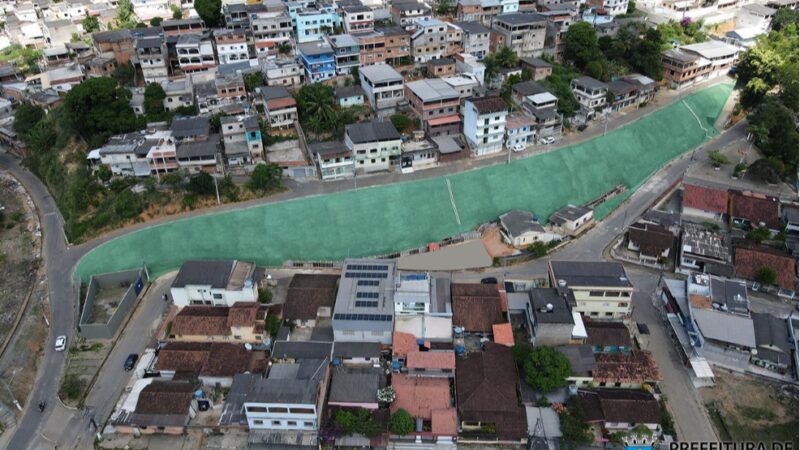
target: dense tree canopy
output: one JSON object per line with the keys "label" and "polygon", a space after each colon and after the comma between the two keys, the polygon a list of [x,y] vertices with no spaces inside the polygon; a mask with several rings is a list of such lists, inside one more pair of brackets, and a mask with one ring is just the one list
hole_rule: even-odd
{"label": "dense tree canopy", "polygon": [[263,194],[272,189],[280,187],[281,183],[282,169],[277,164],[272,163],[268,164],[257,164],[253,172],[248,183],[248,187],[252,190]]}
{"label": "dense tree canopy", "polygon": [[143,103],[144,110],[147,115],[156,115],[164,112],[164,107],[163,102],[166,97],[166,94],[161,85],[157,83],[151,82],[145,87],[144,96],[144,105]]}
{"label": "dense tree canopy", "polygon": [[83,28],[86,33],[92,33],[99,30],[100,26],[97,17],[93,16],[86,16],[81,23]]}
{"label": "dense tree canopy", "polygon": [[388,425],[390,432],[399,435],[405,435],[414,431],[414,421],[410,414],[404,409],[399,409],[390,417]]}
{"label": "dense tree canopy", "polygon": [[131,0],[119,0],[117,6],[117,11],[116,22],[118,27],[123,28],[135,28],[137,25],[137,20]]}
{"label": "dense tree canopy", "polygon": [[223,18],[221,10],[222,6],[221,0],[196,0],[194,3],[194,8],[197,13],[209,28],[215,28],[223,24]]}
{"label": "dense tree canopy", "polygon": [[76,131],[88,141],[97,140],[104,136],[136,130],[139,124],[130,104],[131,92],[117,84],[114,79],[106,77],[99,77],[89,79],[72,88],[68,93],[65,100],[65,109]]}
{"label": "dense tree canopy", "polygon": [[508,46],[502,46],[497,52],[487,55],[482,62],[485,66],[484,77],[485,82],[489,82],[494,79],[500,69],[505,68],[516,67],[518,63],[518,57],[514,51]]}
{"label": "dense tree canopy", "polygon": [[40,107],[32,105],[26,101],[16,107],[14,118],[14,131],[18,134],[24,136],[45,117],[44,110]]}
{"label": "dense tree canopy", "polygon": [[565,44],[564,55],[566,59],[571,61],[580,69],[584,69],[588,63],[597,60],[600,54],[597,37],[594,27],[589,22],[579,22],[570,26],[565,37]]}
{"label": "dense tree canopy", "polygon": [[535,390],[546,393],[563,386],[567,384],[566,378],[570,376],[571,372],[570,364],[565,356],[553,348],[543,346],[534,348],[529,357],[524,361],[523,366],[526,382]]}

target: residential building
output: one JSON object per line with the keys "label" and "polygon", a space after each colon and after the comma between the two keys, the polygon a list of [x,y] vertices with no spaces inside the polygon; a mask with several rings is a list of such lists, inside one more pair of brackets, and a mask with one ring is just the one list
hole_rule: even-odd
{"label": "residential building", "polygon": [[140,435],[160,433],[174,435],[179,435],[184,433],[190,419],[196,416],[198,409],[197,401],[193,395],[196,387],[193,383],[186,381],[174,381],[157,378],[143,378],[136,381],[121,407],[113,412],[110,421],[119,433]]}
{"label": "residential building", "polygon": [[264,326],[268,308],[255,302],[239,302],[230,307],[196,306],[188,306],[179,311],[173,320],[168,337],[170,341],[191,342],[244,342],[252,344],[262,344],[267,338]]}
{"label": "residential building", "polygon": [[255,263],[232,260],[211,261],[191,260],[183,264],[171,286],[170,291],[173,303],[180,308],[193,305],[226,306],[230,307],[239,302],[255,302],[258,298],[257,283],[255,279]]}
{"label": "residential building", "polygon": [[456,384],[458,388],[456,394],[459,419],[459,442],[484,441],[490,439],[494,442],[520,444],[527,436],[526,416],[517,393],[518,374],[516,365],[510,348],[490,342],[485,342],[482,350],[469,353],[456,361]]}
{"label": "residential building", "polygon": [[143,37],[136,39],[135,48],[136,56],[146,83],[154,82],[159,83],[167,80],[168,72],[166,58],[166,48],[161,37]]}
{"label": "residential building", "polygon": [[499,217],[500,227],[500,231],[503,241],[512,246],[518,248],[525,248],[537,242],[548,242],[558,237],[545,230],[543,226],[539,224],[538,218],[529,212],[518,210],[513,210],[503,214]]}
{"label": "residential building", "polygon": [[608,85],[608,90],[611,94],[611,102],[609,106],[611,111],[617,112],[628,109],[638,107],[639,103],[639,93],[637,85],[633,84],[621,79],[611,81]]}
{"label": "residential building", "polygon": [[462,33],[461,29],[454,25],[437,19],[420,19],[415,22],[416,26],[415,30],[411,37],[412,51],[414,62],[418,65],[423,65],[431,60],[454,55],[462,52],[461,44],[462,38]]}
{"label": "residential building", "polygon": [[458,74],[460,75],[449,76],[441,79],[452,88],[458,92],[460,100],[463,100],[480,95],[481,89],[481,82],[477,80],[471,75]]}
{"label": "residential building", "polygon": [[47,48],[42,51],[42,55],[44,59],[45,65],[48,68],[54,68],[65,65],[71,61],[69,50],[64,46],[62,47],[55,47]]}
{"label": "residential building", "polygon": [[661,414],[658,400],[651,393],[640,390],[614,389],[599,389],[597,390],[579,390],[577,398],[583,412],[585,423],[598,426],[608,433],[629,433],[638,426],[646,427],[656,438],[661,433]]}
{"label": "residential building", "polygon": [[344,27],[345,32],[347,33],[370,32],[374,30],[374,13],[371,8],[361,5],[353,5],[351,6],[344,6],[342,7]]}
{"label": "residential building", "polygon": [[548,269],[551,285],[561,288],[568,288],[572,289],[576,302],[574,310],[595,320],[621,320],[629,318],[632,308],[632,300],[633,286],[628,278],[623,265],[619,263],[603,262],[568,261],[549,261]]}
{"label": "residential building", "polygon": [[519,12],[519,0],[500,0],[500,14],[504,15],[507,14],[515,13]]}
{"label": "residential building", "polygon": [[323,40],[327,34],[333,34],[334,30],[341,26],[341,20],[333,7],[326,6],[317,9],[311,8],[304,9],[296,13],[293,17],[296,27],[297,44]]}
{"label": "residential building", "polygon": [[758,271],[765,267],[773,269],[777,275],[775,285],[785,291],[781,293],[790,297],[798,291],[798,267],[797,258],[789,252],[764,245],[758,245],[745,240],[735,240],[734,245],[734,258],[735,274],[737,278],[749,280],[758,280]]}
{"label": "residential building", "polygon": [[265,158],[259,121],[257,116],[253,115],[244,116],[240,115],[238,116],[225,116],[220,119],[220,128],[222,133],[224,148],[228,166],[248,164],[266,160]]}
{"label": "residential building", "polygon": [[163,379],[172,379],[187,376],[196,378],[205,385],[211,387],[215,386],[230,387],[235,375],[247,372],[260,373],[267,367],[266,353],[257,351],[248,351],[243,343],[193,342],[170,342],[161,347],[157,356],[148,368],[153,372],[158,372]]}
{"label": "residential building", "polygon": [[703,226],[688,222],[684,222],[680,248],[679,260],[676,271],[687,274],[694,271],[727,276],[733,275],[733,268],[731,264],[731,257],[728,241],[726,237]]}
{"label": "residential building", "polygon": [[378,367],[363,367],[339,366],[332,369],[331,386],[327,401],[328,406],[346,408],[359,408],[371,410],[376,410],[380,407],[376,396],[378,389],[384,387],[385,379],[382,370]]}
{"label": "residential building", "polygon": [[396,1],[391,3],[391,13],[394,23],[399,26],[408,31],[412,31],[416,30],[418,20],[428,20],[433,18],[431,10],[428,6],[423,3],[412,0],[407,1]]}
{"label": "residential building", "polygon": [[448,57],[429,60],[426,65],[426,70],[429,77],[435,77],[439,78],[456,75],[456,64],[455,59]]}
{"label": "residential building", "polygon": [[507,323],[503,316],[503,308],[501,295],[496,284],[451,283],[451,298],[453,314],[453,326],[460,328],[463,333],[492,334],[492,326],[496,324]]}
{"label": "residential building", "polygon": [[352,152],[343,142],[335,141],[315,143],[309,146],[309,151],[317,166],[320,176],[323,181],[344,178],[350,178],[354,176],[355,169],[354,156]]}
{"label": "residential building", "polygon": [[729,200],[728,191],[726,190],[703,186],[693,181],[685,180],[683,185],[682,208],[681,212],[683,216],[691,217],[718,222],[722,222],[724,217],[728,212]]}
{"label": "residential building", "polygon": [[262,74],[267,86],[299,87],[303,83],[304,73],[303,66],[294,59],[279,59],[267,60],[262,66]]}
{"label": "residential building", "polygon": [[[401,173],[409,173],[419,169],[435,167],[438,163],[439,152],[435,143],[431,140],[425,138],[425,132],[422,130],[415,130],[413,138],[402,143],[402,154],[400,163]],[[446,134],[439,134],[445,137]]]}
{"label": "residential building", "polygon": [[179,108],[189,108],[194,106],[194,88],[190,78],[184,78],[161,82],[161,84],[166,96],[162,102],[164,107],[168,111],[174,111]]}
{"label": "residential building", "polygon": [[497,34],[497,48],[504,45],[512,49],[520,58],[529,57],[540,57],[545,46],[545,41],[547,20],[544,16],[534,13],[514,13],[494,17],[492,21],[492,31]]}
{"label": "residential building", "polygon": [[401,156],[401,137],[391,122],[377,122],[373,121],[347,125],[345,133],[345,143],[354,156],[355,168],[358,172],[365,173],[389,170]]}
{"label": "residential building", "polygon": [[459,93],[441,79],[432,78],[409,82],[405,86],[405,97],[412,109],[420,118],[425,132],[430,136],[449,135],[455,135],[459,133],[461,126],[461,120],[458,114],[460,99]]}
{"label": "residential building", "polygon": [[664,80],[673,88],[678,89],[689,86],[709,78],[711,69],[711,61],[696,54],[683,51],[680,49],[671,49],[662,52],[662,63],[664,70]]}
{"label": "residential building", "polygon": [[174,139],[167,137],[158,140],[157,144],[149,148],[146,158],[149,170],[149,172],[155,174],[158,180],[160,180],[160,174],[174,171],[179,168],[177,156],[177,148]]}
{"label": "residential building", "polygon": [[260,88],[259,87],[267,123],[272,128],[291,128],[298,119],[297,103],[289,91],[284,86],[264,86]]}
{"label": "residential building", "polygon": [[669,261],[669,256],[673,248],[675,237],[672,232],[657,224],[636,222],[630,226],[628,232],[628,240],[627,249],[634,252],[638,253],[639,261],[648,264],[660,264],[665,265],[664,261]]}
{"label": "residential building", "polygon": [[793,366],[793,354],[797,354],[794,340],[790,334],[792,320],[780,318],[766,313],[751,313],[753,321],[756,341],[755,353],[751,358],[751,362],[756,365],[780,374],[785,374],[791,371]]}
{"label": "residential building", "polygon": [[351,35],[359,45],[359,50],[360,60],[362,65],[368,65],[384,63],[398,64],[411,55],[411,36],[401,27],[396,26],[392,27],[383,27],[372,32],[360,33]]}
{"label": "residential building", "polygon": [[478,59],[472,55],[464,53],[453,56],[456,60],[456,70],[463,75],[471,77],[483,87],[485,80],[485,65],[478,61]]}
{"label": "residential building", "polygon": [[336,75],[350,75],[352,68],[360,66],[360,52],[358,43],[350,34],[343,34],[341,35],[329,36],[328,40],[334,52],[335,58]]}
{"label": "residential building", "polygon": [[179,68],[184,74],[199,72],[206,72],[216,67],[216,62],[213,43],[207,35],[195,34],[181,34],[175,46],[178,57]]}
{"label": "residential building", "polygon": [[642,390],[644,385],[654,386],[663,378],[651,352],[633,349],[627,352],[601,353],[595,354],[596,366],[592,373],[592,382],[601,387],[611,387],[625,389],[637,389]]}
{"label": "residential building", "polygon": [[161,22],[161,27],[165,36],[192,34],[202,34],[205,30],[205,25],[202,19],[198,18],[190,18],[188,19],[166,19]]}
{"label": "residential building", "polygon": [[266,378],[248,374],[237,374],[232,390],[242,390],[246,392],[243,405],[249,430],[264,430],[272,433],[283,432],[310,433],[316,438],[316,433],[319,428],[328,383],[330,359],[323,359],[304,358],[294,362],[284,361],[273,363]]}
{"label": "residential building", "polygon": [[482,9],[480,0],[458,0],[456,7],[456,18],[462,23],[482,23]]}
{"label": "residential building", "polygon": [[243,29],[216,29],[213,34],[216,44],[216,49],[218,58],[220,64],[226,64],[249,60],[248,44],[247,37]]}
{"label": "residential building", "polygon": [[583,76],[571,81],[570,86],[576,99],[580,105],[582,111],[588,119],[594,118],[596,112],[606,109],[607,101],[608,84],[587,76]]}
{"label": "residential building", "polygon": [[747,229],[764,227],[770,230],[773,234],[779,232],[781,228],[780,211],[780,202],[778,198],[748,191],[731,191],[730,200],[730,223],[734,226]]}
{"label": "residential building", "polygon": [[637,104],[641,105],[647,103],[653,100],[655,96],[656,85],[657,85],[656,81],[650,78],[640,74],[631,74],[620,77],[622,80],[635,86],[638,92]]}
{"label": "residential building", "polygon": [[331,79],[336,76],[336,66],[334,50],[326,41],[320,40],[321,41],[307,42],[298,45],[298,54],[305,71],[305,78],[307,82],[312,83]]}
{"label": "residential building", "polygon": [[520,65],[523,69],[527,69],[531,74],[533,81],[539,81],[546,78],[552,74],[552,65],[546,61],[540,58],[527,57],[525,58],[520,58]]}
{"label": "residential building", "polygon": [[594,353],[624,353],[629,352],[632,348],[632,341],[630,331],[625,323],[617,322],[592,322],[585,324],[587,336],[586,344],[590,345]]}
{"label": "residential building", "polygon": [[576,236],[582,233],[586,230],[594,225],[594,210],[590,208],[581,206],[568,205],[557,211],[550,216],[549,221],[553,225],[553,230],[565,235]]}
{"label": "residential building", "polygon": [[762,33],[767,33],[770,29],[773,16],[777,13],[777,10],[760,4],[752,3],[754,4],[746,4],[739,8],[736,18],[736,26],[739,28],[746,28],[751,27],[757,29]]}
{"label": "residential building", "polygon": [[536,133],[535,127],[536,123],[533,119],[528,116],[517,114],[508,116],[506,127],[506,147],[516,151],[520,151],[535,143]]}
{"label": "residential building", "polygon": [[150,150],[158,142],[154,140],[149,140],[137,133],[122,135],[112,136],[104,146],[91,151],[87,157],[91,161],[96,161],[108,167],[113,175],[120,176],[128,176],[145,177],[151,174],[147,156]]}
{"label": "residential building", "polygon": [[392,341],[392,328],[394,312],[393,292],[394,286],[395,262],[388,260],[348,260],[344,262],[335,304],[332,324],[335,342],[373,342],[389,345]]}
{"label": "residential building", "polygon": [[710,62],[708,77],[714,77],[727,75],[730,70],[738,61],[739,54],[742,50],[739,48],[723,42],[710,40],[705,42],[681,46],[680,50],[686,53],[693,54]]}
{"label": "residential building", "polygon": [[360,66],[359,71],[360,83],[374,112],[379,117],[386,117],[395,112],[398,104],[405,101],[404,94],[404,85],[403,76],[387,64],[383,63],[367,66]]}
{"label": "residential building", "polygon": [[73,87],[81,83],[85,78],[83,67],[77,63],[71,63],[61,67],[57,67],[47,71],[42,79],[42,89],[51,89],[57,92],[68,92]]}
{"label": "residential building", "polygon": [[464,22],[458,22],[454,24],[462,30],[462,40],[461,45],[464,53],[467,53],[481,60],[489,53],[490,47],[490,30],[479,22],[475,21],[468,21]]}
{"label": "residential building", "polygon": [[[426,441],[432,437],[431,444],[448,445],[454,445],[454,439],[457,435],[458,422],[457,414],[451,394],[452,390],[449,378],[412,376],[409,374],[400,373],[392,375],[392,385],[397,396],[391,407],[392,413],[402,409],[408,412],[415,420],[415,427],[410,436],[425,436]],[[455,366],[455,361],[453,357],[453,366]]]}
{"label": "residential building", "polygon": [[485,97],[476,97],[466,100],[463,111],[464,116],[463,121],[464,127],[463,131],[473,156],[483,156],[502,151],[506,127],[506,120],[508,113],[508,107],[503,99],[497,96],[487,96]]}
{"label": "residential building", "polygon": [[627,13],[628,7],[628,0],[587,0],[587,6],[593,6],[606,12],[606,14],[613,16],[618,16]]}
{"label": "residential building", "polygon": [[335,301],[339,276],[335,275],[315,274],[295,274],[290,281],[282,313],[284,319],[293,322],[296,327],[315,327],[318,320],[331,317]]}
{"label": "residential building", "polygon": [[228,105],[239,105],[247,100],[247,94],[242,73],[237,72],[223,75],[218,72],[217,76],[214,80],[214,85],[218,101],[221,107]]}
{"label": "residential building", "polygon": [[263,59],[276,57],[280,52],[280,46],[293,46],[293,27],[291,18],[283,11],[276,12],[261,12],[257,14],[250,20],[256,58]]}
{"label": "residential building", "polygon": [[248,12],[245,3],[227,3],[222,6],[222,11],[226,28],[231,29],[240,28],[249,32],[250,24]]}
{"label": "residential building", "polygon": [[370,367],[374,368],[379,365],[382,352],[382,345],[378,343],[364,342],[338,342],[334,344],[332,352],[334,360],[338,359],[342,365],[349,367]]}
{"label": "residential building", "polygon": [[576,328],[583,328],[583,323],[579,313],[572,310],[576,303],[575,297],[570,288],[532,288],[529,292],[529,302],[527,314],[530,320],[532,341],[535,346],[554,346],[580,343],[583,339],[582,334],[576,332]]}
{"label": "residential building", "polygon": [[351,85],[349,86],[341,86],[335,88],[335,93],[339,106],[343,108],[347,108],[359,106],[363,106],[366,102],[365,94],[362,88],[358,85]]}

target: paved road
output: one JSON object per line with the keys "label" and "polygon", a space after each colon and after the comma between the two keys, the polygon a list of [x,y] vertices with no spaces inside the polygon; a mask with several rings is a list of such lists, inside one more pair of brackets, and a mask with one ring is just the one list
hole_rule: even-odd
{"label": "paved road", "polygon": [[[44,237],[43,255],[46,261],[53,321],[50,339],[62,334],[71,336],[74,329],[75,316],[72,299],[71,273],[77,261],[87,252],[106,241],[141,228],[191,215],[207,214],[292,198],[353,189],[353,181],[290,183],[291,190],[283,194],[242,204],[224,205],[218,208],[169,217],[111,232],[90,242],[71,247],[66,246],[61,218],[54,201],[43,184],[8,155],[0,152],[0,166],[9,170],[26,186],[40,213]],[[97,382],[98,393],[87,400],[88,410],[73,411],[54,405],[43,414],[34,408],[28,409],[15,431],[8,448],[52,448],[49,437],[40,435],[41,424],[46,420],[49,430],[67,429],[63,437],[69,442],[74,442],[73,434],[83,446],[91,447],[91,437],[88,420],[115,401],[113,390],[122,385],[113,365],[121,366],[120,356],[144,348],[144,343],[126,337],[112,355],[113,360],[102,372]],[[614,213],[575,243],[556,253],[557,258],[583,260],[601,260],[604,247],[631,221],[648,207],[656,196],[684,173],[690,159],[685,156],[658,173],[629,199]],[[477,160],[469,160],[407,175],[383,174],[358,179],[359,187],[437,176],[505,162],[507,155]],[[44,398],[50,405],[58,404],[56,394],[65,363],[64,355],[55,353],[48,344],[32,398],[35,402]],[[660,102],[609,120],[609,131],[634,121],[694,90],[665,92]],[[596,124],[582,133],[574,134],[562,140],[555,148],[576,143],[603,134],[603,126]],[[510,275],[523,275],[534,273],[544,273],[542,260],[527,265],[515,266],[506,272]],[[720,145],[743,137],[744,123],[740,124],[718,137],[712,145]],[[131,322],[137,329],[153,323],[146,312]],[[459,275],[467,278],[485,276],[478,272]],[[518,158],[530,156],[530,151],[512,156]],[[712,147],[711,142],[700,149]],[[502,276],[503,269],[494,271]],[[697,158],[706,151],[699,150]]]}

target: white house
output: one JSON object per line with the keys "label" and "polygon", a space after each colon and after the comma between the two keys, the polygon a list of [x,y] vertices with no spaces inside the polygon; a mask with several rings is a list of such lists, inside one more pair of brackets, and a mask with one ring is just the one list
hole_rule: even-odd
{"label": "white house", "polygon": [[389,170],[401,153],[402,138],[392,123],[388,122],[366,122],[347,125],[345,135],[345,144],[352,153],[355,161],[355,170],[361,172],[372,172]]}
{"label": "white house", "polygon": [[737,28],[742,28],[753,27],[758,29],[762,32],[768,32],[771,27],[772,17],[778,12],[774,9],[760,4],[753,3],[742,6],[737,13],[736,22]]}
{"label": "white house", "polygon": [[574,236],[580,233],[589,227],[594,223],[594,210],[587,207],[577,207],[573,205],[569,205],[552,214],[549,220],[554,229],[565,235]]}
{"label": "white house", "polygon": [[581,106],[581,108],[586,114],[588,118],[592,117],[596,111],[600,110],[607,106],[607,100],[608,84],[587,76],[583,76],[573,80],[570,85],[576,99]]}
{"label": "white house", "polygon": [[508,107],[503,99],[497,96],[486,96],[488,97],[473,98],[466,100],[463,110],[463,131],[467,140],[473,156],[483,156],[502,151],[506,127],[506,120],[508,113]]}
{"label": "white house", "polygon": [[517,248],[526,247],[536,242],[541,242],[546,243],[560,238],[560,236],[545,229],[531,213],[519,210],[513,210],[504,214],[499,217],[502,237],[505,242]]}
{"label": "white house", "polygon": [[172,284],[170,292],[175,305],[181,308],[189,305],[230,306],[238,302],[252,302],[257,301],[258,297],[257,283],[255,279],[255,263],[233,260],[211,261],[191,260],[184,263]]}
{"label": "white house", "polygon": [[395,112],[395,110],[398,104],[405,101],[403,76],[386,63],[372,65],[359,67],[359,72],[360,84],[367,96],[368,101],[379,117],[384,117]]}

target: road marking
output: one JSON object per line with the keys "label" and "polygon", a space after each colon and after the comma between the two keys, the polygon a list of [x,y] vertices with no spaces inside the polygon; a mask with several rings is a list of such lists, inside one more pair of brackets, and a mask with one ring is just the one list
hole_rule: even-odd
{"label": "road marking", "polygon": [[449,178],[446,178],[446,182],[452,207],[453,210],[455,215],[456,220],[459,225],[461,225],[461,223],[458,210],[455,202],[454,197],[451,186],[451,182],[450,182]]}
{"label": "road marking", "polygon": [[694,117],[698,123],[700,127],[704,132],[706,137],[710,137],[708,131],[703,125],[701,120],[700,119],[684,99],[683,101],[682,99],[681,103],[684,104]]}

